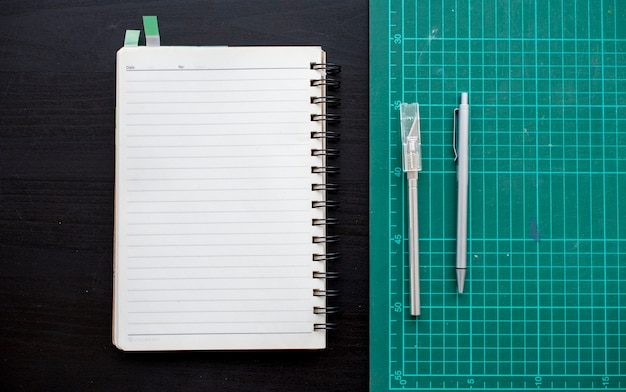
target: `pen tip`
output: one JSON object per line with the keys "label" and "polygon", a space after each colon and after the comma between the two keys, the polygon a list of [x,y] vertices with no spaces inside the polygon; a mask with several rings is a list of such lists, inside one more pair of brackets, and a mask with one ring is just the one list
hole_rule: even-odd
{"label": "pen tip", "polygon": [[458,293],[463,293],[464,291],[464,285],[466,273],[466,269],[462,268],[463,269],[457,269],[457,279],[458,289]]}

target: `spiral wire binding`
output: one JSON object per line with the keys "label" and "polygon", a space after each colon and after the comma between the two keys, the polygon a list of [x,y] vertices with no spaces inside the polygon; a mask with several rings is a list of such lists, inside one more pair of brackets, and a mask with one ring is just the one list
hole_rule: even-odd
{"label": "spiral wire binding", "polygon": [[335,218],[325,218],[323,219],[312,219],[312,225],[314,226],[323,225],[327,226],[331,225],[335,225],[337,223],[337,219]]}
{"label": "spiral wire binding", "polygon": [[314,330],[330,330],[335,329],[336,325],[337,324],[331,323],[321,323],[317,324],[314,324]]}
{"label": "spiral wire binding", "polygon": [[339,168],[334,166],[312,166],[311,168],[311,172],[317,174],[323,174],[321,173],[328,174],[335,174],[339,172]]}
{"label": "spiral wire binding", "polygon": [[317,314],[332,314],[337,312],[339,308],[335,307],[321,307],[317,306],[315,307],[314,308],[314,313]]}
{"label": "spiral wire binding", "polygon": [[338,206],[338,203],[335,201],[329,200],[325,200],[323,201],[313,201],[312,204],[312,208],[333,208]]}
{"label": "spiral wire binding", "polygon": [[320,254],[313,254],[313,261],[321,261],[325,262],[327,261],[338,260],[340,256],[339,253],[326,252],[328,253]]}
{"label": "spiral wire binding", "polygon": [[[323,165],[310,167],[313,174],[322,174],[324,179],[323,183],[312,184],[311,191],[320,191],[324,193],[324,200],[316,200],[312,202],[312,208],[321,208],[327,210],[337,206],[338,202],[328,199],[328,192],[335,192],[339,185],[328,182],[327,176],[338,172],[340,168],[326,164],[329,158],[337,157],[340,152],[336,149],[327,147],[328,141],[340,139],[338,133],[326,129],[329,125],[340,121],[340,115],[329,113],[325,109],[338,106],[341,101],[339,97],[326,94],[330,90],[340,88],[340,81],[335,78],[328,78],[327,75],[337,75],[342,67],[332,63],[311,63],[311,70],[320,71],[322,77],[318,79],[312,79],[309,84],[313,87],[321,87],[323,94],[319,96],[311,96],[310,103],[316,105],[321,105],[322,109],[321,113],[311,113],[311,121],[323,122],[322,131],[311,132],[311,139],[323,139],[323,148],[311,149],[311,155],[322,158]],[[323,262],[326,266],[325,271],[313,271],[313,279],[323,279],[327,284],[329,280],[340,277],[336,272],[328,271],[328,262],[339,259],[339,253],[329,252],[326,247],[324,253],[316,253],[312,255],[312,262]],[[338,236],[326,234],[322,236],[312,236],[312,242],[328,245],[339,240]],[[329,226],[337,224],[337,218],[326,217],[322,218],[312,219],[312,226]],[[325,289],[313,289],[313,295],[317,297],[333,297],[338,294],[337,290]],[[327,315],[337,312],[337,307],[327,306],[315,306],[313,310],[314,314],[322,314]],[[314,324],[314,331],[333,329],[335,324],[331,323],[327,322]]]}
{"label": "spiral wire binding", "polygon": [[330,122],[335,122],[339,121],[341,117],[339,115],[333,114],[324,113],[322,114],[312,114],[311,117],[311,121],[323,121],[327,123]]}
{"label": "spiral wire binding", "polygon": [[311,63],[311,69],[316,70],[325,70],[327,75],[334,75],[340,72],[342,67],[336,64],[332,63],[325,62],[327,63]]}
{"label": "spiral wire binding", "polygon": [[337,272],[324,272],[314,271],[312,275],[313,275],[313,278],[318,279],[335,279],[339,278],[339,273]]}
{"label": "spiral wire binding", "polygon": [[318,156],[335,157],[339,155],[339,153],[337,149],[312,149],[311,151],[311,155],[314,156]]}
{"label": "spiral wire binding", "polygon": [[311,103],[314,104],[320,104],[324,103],[328,106],[335,106],[340,105],[341,101],[338,97],[330,96],[319,96],[315,97],[311,97]]}
{"label": "spiral wire binding", "polygon": [[329,290],[317,289],[313,289],[313,295],[316,296],[332,297],[338,295],[338,291],[336,290]]}
{"label": "spiral wire binding", "polygon": [[321,138],[326,139],[326,141],[334,140],[338,140],[339,138],[339,134],[335,132],[329,131],[325,131],[323,132],[311,132],[311,138],[316,139]]}

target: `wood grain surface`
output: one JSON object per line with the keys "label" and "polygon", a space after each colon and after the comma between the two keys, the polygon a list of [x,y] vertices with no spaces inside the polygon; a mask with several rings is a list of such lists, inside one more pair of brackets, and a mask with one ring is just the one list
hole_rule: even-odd
{"label": "wood grain surface", "polygon": [[[368,386],[368,2],[363,0],[305,2],[290,0],[252,1],[231,0],[209,1],[29,1],[0,1],[0,373],[2,390],[108,390],[299,391],[364,391]],[[342,105],[334,110],[343,118],[334,128],[342,137],[333,144],[342,151],[334,163],[342,169],[331,181],[339,184],[341,190],[330,195],[340,206],[329,213],[341,222],[328,233],[342,238],[333,248],[343,256],[328,268],[340,272],[340,277],[329,284],[341,294],[330,301],[340,310],[329,319],[337,325],[329,334],[327,350],[316,352],[295,351],[245,352],[197,352],[129,354],[118,351],[111,343],[114,161],[115,54],[123,42],[125,29],[142,29],[141,15],[158,15],[162,45],[322,45],[331,61],[342,65]]]}

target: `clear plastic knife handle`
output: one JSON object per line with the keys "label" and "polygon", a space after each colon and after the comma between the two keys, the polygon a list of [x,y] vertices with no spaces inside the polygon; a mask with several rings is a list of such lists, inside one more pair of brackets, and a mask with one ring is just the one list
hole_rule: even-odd
{"label": "clear plastic knife handle", "polygon": [[401,132],[403,148],[403,170],[406,172],[417,171],[421,171],[422,167],[421,141],[420,132],[420,128],[419,103],[401,103],[400,108]]}

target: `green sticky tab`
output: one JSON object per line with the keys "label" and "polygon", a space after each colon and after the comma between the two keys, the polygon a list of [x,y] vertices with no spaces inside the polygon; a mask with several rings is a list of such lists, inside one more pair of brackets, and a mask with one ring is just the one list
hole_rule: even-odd
{"label": "green sticky tab", "polygon": [[144,31],[146,38],[146,46],[160,46],[160,39],[158,27],[157,16],[143,16]]}
{"label": "green sticky tab", "polygon": [[124,42],[124,46],[138,46],[140,33],[140,30],[126,30]]}

